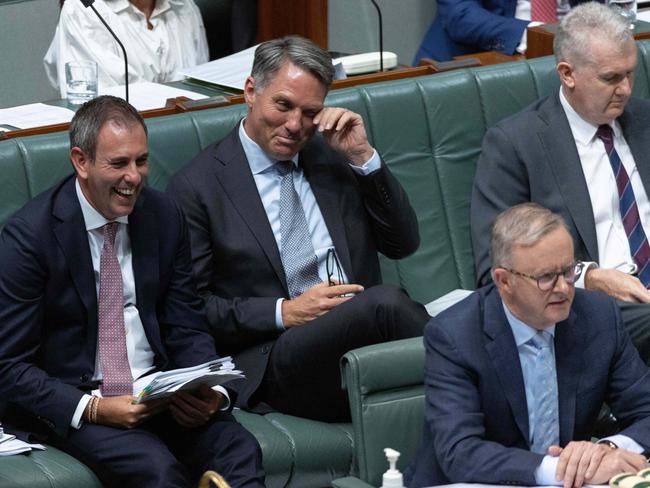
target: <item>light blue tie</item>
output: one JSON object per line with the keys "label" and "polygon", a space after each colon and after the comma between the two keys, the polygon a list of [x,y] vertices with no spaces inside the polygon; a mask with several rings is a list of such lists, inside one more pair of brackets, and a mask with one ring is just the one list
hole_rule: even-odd
{"label": "light blue tie", "polygon": [[559,445],[558,395],[557,388],[557,379],[555,363],[551,348],[553,337],[549,332],[539,331],[530,341],[537,350],[533,375],[534,415],[534,424],[531,451],[546,455],[549,445]]}
{"label": "light blue tie", "polygon": [[294,168],[292,161],[280,161],[276,163],[277,172],[282,176],[280,196],[280,209],[281,257],[287,281],[290,297],[294,298],[300,295],[306,290],[321,282],[318,272],[318,264],[301,201],[295,189],[293,180]]}

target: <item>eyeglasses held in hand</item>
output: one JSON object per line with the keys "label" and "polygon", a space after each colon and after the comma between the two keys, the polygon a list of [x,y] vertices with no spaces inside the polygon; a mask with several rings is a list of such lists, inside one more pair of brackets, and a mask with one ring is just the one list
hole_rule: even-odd
{"label": "eyeglasses held in hand", "polygon": [[343,278],[342,269],[334,248],[327,249],[326,262],[326,268],[328,280],[328,285],[332,286],[343,283]]}

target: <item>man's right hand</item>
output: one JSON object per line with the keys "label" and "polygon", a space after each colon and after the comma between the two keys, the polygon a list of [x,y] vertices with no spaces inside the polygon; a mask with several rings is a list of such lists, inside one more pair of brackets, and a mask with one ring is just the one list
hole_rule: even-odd
{"label": "man's right hand", "polygon": [[149,419],[152,416],[166,408],[168,403],[165,399],[161,400],[156,400],[133,405],[132,401],[136,398],[132,396],[127,395],[123,396],[107,397],[102,397],[98,406],[97,415],[97,424],[107,425],[114,427],[130,429]]}
{"label": "man's right hand", "polygon": [[616,299],[629,302],[646,303],[650,303],[650,293],[636,277],[614,269],[594,268],[588,270],[585,276],[585,287],[588,289],[602,291]]}
{"label": "man's right hand", "polygon": [[578,488],[582,486],[586,480],[590,480],[598,471],[602,460],[612,448],[604,444],[599,444],[587,441],[572,441],[567,444],[565,448],[561,448],[558,446],[549,446],[548,454],[552,456],[559,456],[556,471],[556,481],[563,481],[563,488]]}
{"label": "man's right hand", "polygon": [[351,298],[343,295],[361,293],[364,289],[361,285],[353,284],[347,284],[330,286],[323,282],[307,290],[301,295],[291,300],[284,300],[282,303],[282,319],[285,328],[288,328],[302,325],[326,313],[333,308]]}

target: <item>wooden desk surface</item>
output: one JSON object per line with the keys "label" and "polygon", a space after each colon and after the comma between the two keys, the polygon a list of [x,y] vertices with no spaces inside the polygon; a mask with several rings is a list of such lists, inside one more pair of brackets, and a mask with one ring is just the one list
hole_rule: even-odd
{"label": "wooden desk surface", "polygon": [[[207,100],[190,101],[184,98],[169,99],[164,107],[157,109],[140,112],[144,118],[156,117],[191,111],[201,110],[244,103],[244,97],[240,94],[230,95],[226,94],[217,87],[212,88],[206,85],[198,86],[189,82],[178,82],[171,85],[212,96],[225,96],[225,101],[221,100],[217,101]],[[414,77],[433,74],[431,67],[424,67],[403,67],[388,71],[354,76],[343,80],[335,80],[332,85],[332,90],[370,83]],[[55,132],[67,130],[70,123],[57,124],[7,132],[0,132],[0,140],[11,138]],[[67,106],[65,100],[52,102],[53,104]]]}
{"label": "wooden desk surface", "polygon": [[[527,28],[527,45],[526,58],[530,59],[553,54],[553,43],[555,35],[557,31],[557,24],[547,24],[539,26]],[[650,23],[640,20],[635,23],[634,36],[634,40],[650,39]]]}

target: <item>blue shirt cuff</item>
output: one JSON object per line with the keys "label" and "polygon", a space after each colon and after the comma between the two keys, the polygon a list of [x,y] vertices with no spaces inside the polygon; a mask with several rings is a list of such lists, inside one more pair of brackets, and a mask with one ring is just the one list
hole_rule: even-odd
{"label": "blue shirt cuff", "polygon": [[376,150],[374,148],[372,157],[361,166],[357,166],[352,164],[349,164],[353,171],[360,175],[365,176],[381,168],[381,160]]}

